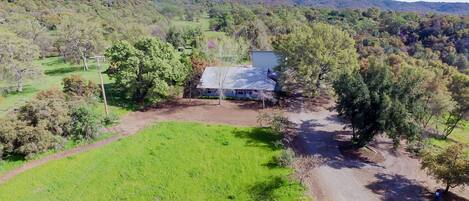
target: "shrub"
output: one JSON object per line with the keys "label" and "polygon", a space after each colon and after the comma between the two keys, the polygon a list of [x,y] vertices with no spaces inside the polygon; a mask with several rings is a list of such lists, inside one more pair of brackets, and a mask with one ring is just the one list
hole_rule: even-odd
{"label": "shrub", "polygon": [[51,132],[52,134],[60,136],[66,136],[70,129],[70,112],[69,105],[65,98],[65,94],[59,90],[55,89],[43,91],[38,94],[35,99],[28,102],[23,106],[19,108],[17,115],[19,120],[26,122],[28,126],[37,127],[40,125],[43,125],[45,129]]}
{"label": "shrub", "polygon": [[259,118],[257,120],[261,127],[265,126],[271,128],[274,135],[281,136],[282,138],[282,144],[286,146],[290,145],[295,137],[297,133],[292,129],[291,129],[293,125],[288,119],[282,112],[274,112],[272,113],[260,113],[257,118]]}
{"label": "shrub", "polygon": [[273,132],[277,134],[281,134],[285,132],[287,129],[290,123],[287,117],[286,118],[282,112],[274,112],[272,113],[260,113],[257,118],[258,123],[262,126],[266,126],[271,128]]}
{"label": "shrub", "polygon": [[119,121],[119,117],[116,115],[112,113],[110,114],[108,115],[110,116],[105,116],[102,120],[102,124],[107,126],[117,124]]}
{"label": "shrub", "polygon": [[71,75],[71,76],[63,78],[62,82],[63,86],[63,92],[70,96],[75,96],[88,97],[97,95],[99,90],[98,85],[91,81],[87,81],[83,79],[80,75]]}
{"label": "shrub", "polygon": [[46,151],[49,149],[57,147],[60,143],[60,137],[54,136],[51,132],[47,130],[44,124],[41,124],[37,126],[30,126],[27,122],[14,118],[0,120],[1,127],[0,128],[0,141],[2,150],[0,150],[3,154],[19,154],[25,156],[26,158],[30,158],[36,154],[42,152]]}
{"label": "shrub", "polygon": [[71,116],[71,134],[73,138],[81,140],[88,140],[96,138],[98,134],[99,129],[102,127],[101,120],[100,116],[93,112],[92,110],[85,106],[83,106],[73,109]]}
{"label": "shrub", "polygon": [[276,158],[277,165],[281,167],[288,167],[292,165],[294,160],[295,154],[292,149],[288,148],[289,149],[282,150],[281,154]]}

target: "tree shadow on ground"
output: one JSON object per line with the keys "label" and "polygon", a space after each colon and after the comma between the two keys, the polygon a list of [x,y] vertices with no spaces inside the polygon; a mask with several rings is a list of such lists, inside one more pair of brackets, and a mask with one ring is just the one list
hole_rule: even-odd
{"label": "tree shadow on ground", "polygon": [[394,174],[377,173],[375,176],[376,180],[365,187],[371,190],[375,193],[381,196],[381,200],[386,201],[393,201],[397,200],[402,201],[423,201],[428,200],[432,198],[432,192],[431,192],[416,181],[415,180],[411,180],[401,175]]}
{"label": "tree shadow on ground", "polygon": [[452,192],[448,192],[443,195],[443,197],[442,201],[469,201],[469,200],[463,197],[461,197]]}
{"label": "tree shadow on ground", "polygon": [[83,71],[83,68],[75,67],[61,67],[63,68],[59,68],[48,70],[47,69],[44,73],[49,76],[54,76],[61,75],[65,74],[72,73],[79,71]]}
{"label": "tree shadow on ground", "polygon": [[[6,89],[3,95],[4,97],[15,96],[15,95],[24,96],[24,95],[34,93],[39,91],[38,89],[29,84],[27,84],[23,86],[23,91],[21,92],[16,91],[16,86],[7,87],[5,87],[9,89],[7,91]],[[0,88],[0,92],[2,89],[3,88]],[[0,94],[1,96],[1,92]]]}
{"label": "tree shadow on ground", "polygon": [[326,108],[328,109],[330,108],[330,104],[332,100],[329,96],[323,94],[316,97],[311,98],[309,97],[304,97],[303,95],[299,94],[292,94],[288,96],[279,97],[279,105],[287,110],[287,111],[292,112],[299,113],[297,112],[312,111],[318,111],[322,109],[322,108]]}
{"label": "tree shadow on ground", "polygon": [[252,128],[254,129],[246,130],[235,130],[234,133],[235,136],[241,138],[247,139],[247,143],[246,141],[247,146],[261,147],[265,147],[270,149],[275,150],[281,149],[281,146],[278,145],[278,142],[283,138],[279,135],[274,133],[268,128]]}
{"label": "tree shadow on ground", "polygon": [[22,161],[26,160],[25,156],[18,154],[13,154],[5,156],[2,160],[12,162],[18,161]]}
{"label": "tree shadow on ground", "polygon": [[339,150],[339,144],[336,138],[337,135],[348,135],[346,131],[328,131],[320,127],[328,126],[313,120],[308,120],[306,121],[302,121],[300,125],[300,136],[304,139],[297,139],[294,143],[294,147],[300,155],[305,157],[310,156],[319,158],[322,162],[321,161],[321,165],[326,165],[335,169],[350,168],[362,168],[366,166],[373,166],[382,167],[375,163],[368,161],[353,160],[345,158]]}
{"label": "tree shadow on ground", "polygon": [[145,106],[136,103],[132,100],[126,97],[122,91],[118,90],[118,87],[114,84],[104,84],[104,85],[106,92],[106,96],[108,105],[113,106],[120,107],[131,111],[135,111],[143,109]]}
{"label": "tree shadow on ground", "polygon": [[213,103],[209,103],[195,99],[172,99],[174,100],[170,100],[156,104],[151,107],[145,108],[148,109],[154,109],[158,110],[163,114],[171,114],[191,107],[200,106],[217,106],[217,104]]}
{"label": "tree shadow on ground", "polygon": [[287,178],[276,176],[278,177],[273,177],[263,182],[259,182],[250,187],[249,191],[254,201],[255,200],[275,200],[277,199],[275,195],[276,190],[277,190],[283,187],[290,185],[290,183]]}

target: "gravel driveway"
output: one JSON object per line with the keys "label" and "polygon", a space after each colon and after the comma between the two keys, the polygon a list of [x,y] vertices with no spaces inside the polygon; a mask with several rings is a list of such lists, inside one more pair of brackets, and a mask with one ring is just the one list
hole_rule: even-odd
{"label": "gravel driveway", "polygon": [[[293,105],[287,114],[291,121],[297,124],[299,131],[298,136],[294,143],[296,151],[307,156],[314,156],[322,159],[320,164],[308,172],[308,180],[303,182],[308,186],[310,195],[320,201],[370,201],[383,200],[410,201],[431,200],[432,194],[438,187],[442,187],[422,171],[418,159],[413,158],[401,148],[396,151],[392,151],[392,142],[384,137],[377,137],[372,144],[373,149],[384,157],[383,161],[375,163],[365,162],[344,158],[339,149],[336,136],[345,132],[343,124],[338,121],[336,113],[328,110],[329,104],[322,107],[315,107],[316,111],[306,110],[301,102]],[[468,190],[455,189],[453,192],[468,198],[469,194]]]}

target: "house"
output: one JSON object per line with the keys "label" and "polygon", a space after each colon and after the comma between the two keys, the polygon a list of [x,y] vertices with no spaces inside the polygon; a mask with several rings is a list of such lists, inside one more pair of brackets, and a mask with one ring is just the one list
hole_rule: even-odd
{"label": "house", "polygon": [[252,51],[251,54],[252,66],[213,67],[207,67],[204,71],[198,86],[196,87],[201,90],[202,96],[214,97],[218,97],[222,90],[224,97],[227,97],[237,99],[251,99],[256,100],[267,99],[271,99],[274,97],[274,93],[276,89],[276,74],[272,71],[278,64],[278,57],[273,51]]}

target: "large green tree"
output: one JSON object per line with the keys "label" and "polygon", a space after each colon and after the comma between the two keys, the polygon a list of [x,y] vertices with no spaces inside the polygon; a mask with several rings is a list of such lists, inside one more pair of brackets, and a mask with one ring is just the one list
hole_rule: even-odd
{"label": "large green tree", "polygon": [[326,82],[333,80],[335,74],[343,70],[350,70],[355,69],[358,65],[358,56],[354,47],[354,40],[345,32],[334,26],[320,23],[312,25],[312,28],[307,27],[284,36],[275,42],[274,48],[281,56],[279,70],[283,76],[281,80],[286,87],[292,86],[296,89],[299,84],[303,92],[309,95],[317,94],[319,87]]}
{"label": "large green tree", "polygon": [[353,132],[353,136],[352,140],[357,147],[361,147],[366,145],[372,140],[375,135],[384,133],[394,140],[396,147],[402,138],[413,140],[417,137],[421,127],[417,120],[425,110],[425,92],[423,89],[425,80],[421,72],[414,68],[410,67],[405,67],[395,72],[393,72],[391,67],[382,61],[378,60],[372,60],[367,68],[360,71],[349,73],[343,73],[334,83],[334,88],[338,97],[336,108],[340,116],[348,121]]}
{"label": "large green tree", "polygon": [[146,101],[150,103],[155,103],[168,97],[170,92],[183,84],[187,76],[190,69],[186,63],[182,62],[182,58],[170,44],[153,38],[139,40],[134,46],[125,41],[119,41],[106,50],[106,56],[110,62],[110,66],[107,72],[110,77],[115,80],[116,85],[135,101],[142,102]]}

